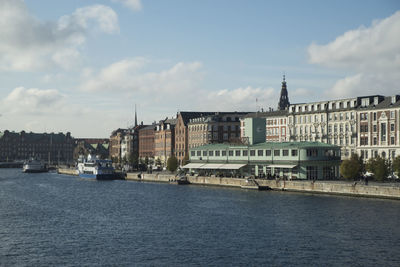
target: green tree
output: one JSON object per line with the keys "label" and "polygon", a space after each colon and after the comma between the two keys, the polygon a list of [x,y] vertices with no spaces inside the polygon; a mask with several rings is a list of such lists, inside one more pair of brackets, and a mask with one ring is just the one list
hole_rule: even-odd
{"label": "green tree", "polygon": [[146,166],[149,165],[149,158],[150,157],[146,156],[144,162]]}
{"label": "green tree", "polygon": [[162,164],[161,159],[158,157],[156,160],[156,166],[161,166]]}
{"label": "green tree", "polygon": [[361,158],[359,158],[357,154],[352,154],[351,158],[349,159],[343,160],[340,166],[340,172],[342,176],[346,179],[357,179],[361,176],[364,171],[364,166],[363,162]]}
{"label": "green tree", "polygon": [[133,153],[130,153],[128,159],[129,164],[134,168],[138,168],[138,166],[139,160],[137,155]]}
{"label": "green tree", "polygon": [[394,172],[395,172],[398,177],[400,174],[400,156],[397,156],[397,157],[393,159],[392,167]]}
{"label": "green tree", "polygon": [[124,157],[122,159],[123,164],[126,164],[128,161],[126,155],[124,155]]}
{"label": "green tree", "polygon": [[178,161],[176,157],[173,154],[172,156],[168,158],[167,163],[167,170],[172,171],[170,172],[174,172],[177,169],[178,165]]}
{"label": "green tree", "polygon": [[189,155],[188,157],[187,153],[183,159],[182,165],[184,166],[185,165],[189,163]]}
{"label": "green tree", "polygon": [[383,181],[389,174],[389,166],[390,168],[389,162],[385,159],[379,156],[375,158],[371,158],[370,161],[369,159],[366,165],[366,169],[370,172],[374,173],[374,176],[377,181]]}

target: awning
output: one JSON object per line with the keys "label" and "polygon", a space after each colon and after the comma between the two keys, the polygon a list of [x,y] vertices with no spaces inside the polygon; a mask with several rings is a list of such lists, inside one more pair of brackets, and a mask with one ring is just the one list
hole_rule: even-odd
{"label": "awning", "polygon": [[248,164],[224,164],[218,169],[227,169],[234,170],[239,169],[247,165]]}
{"label": "awning", "polygon": [[203,165],[206,165],[203,163],[190,163],[182,167],[184,169],[199,168]]}
{"label": "awning", "polygon": [[198,168],[200,169],[218,169],[224,164],[214,164],[210,163],[209,164],[205,164],[202,166]]}
{"label": "awning", "polygon": [[269,165],[266,167],[281,168],[287,168],[291,169],[297,166],[298,165],[286,165],[272,164],[273,165]]}

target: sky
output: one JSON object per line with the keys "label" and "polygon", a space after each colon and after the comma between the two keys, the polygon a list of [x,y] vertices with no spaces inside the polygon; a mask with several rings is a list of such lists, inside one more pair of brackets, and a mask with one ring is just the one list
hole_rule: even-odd
{"label": "sky", "polygon": [[389,95],[400,94],[400,0],[329,1],[205,0],[170,0],[166,1],[140,0],[0,0],[0,131],[69,132],[75,137],[108,138],[113,130],[130,126],[134,123],[134,112],[136,104],[138,120],[146,124],[175,116],[180,111],[253,111],[277,107],[283,74],[286,75],[290,103],[301,103],[376,94]]}

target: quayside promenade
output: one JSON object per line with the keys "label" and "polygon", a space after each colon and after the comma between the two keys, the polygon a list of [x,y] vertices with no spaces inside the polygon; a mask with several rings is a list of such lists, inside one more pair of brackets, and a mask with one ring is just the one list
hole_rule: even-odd
{"label": "quayside promenade", "polygon": [[[267,187],[272,190],[291,191],[311,193],[317,193],[343,195],[362,197],[387,198],[400,200],[400,184],[372,183],[366,185],[361,182],[333,181],[313,181],[307,180],[299,181],[277,180],[255,179],[255,182],[261,187]],[[212,177],[199,176],[186,176],[190,184],[197,185],[224,186],[242,188],[248,188],[247,185],[254,181],[242,178]],[[175,174],[154,173],[152,174],[142,173],[139,178],[139,173],[127,173],[126,179],[130,180],[152,182],[166,182],[166,183],[177,180]]]}

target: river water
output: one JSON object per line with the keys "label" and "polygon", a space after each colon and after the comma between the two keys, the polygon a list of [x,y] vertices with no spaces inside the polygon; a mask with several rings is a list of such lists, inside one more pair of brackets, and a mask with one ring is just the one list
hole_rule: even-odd
{"label": "river water", "polygon": [[18,169],[0,169],[0,266],[130,266],[134,265],[167,266],[240,266],[244,265],[285,266],[400,266],[400,201],[268,191],[254,191],[238,189],[197,186],[184,186],[126,181],[104,181],[84,180],[74,177],[54,173],[34,174],[24,174]]}

